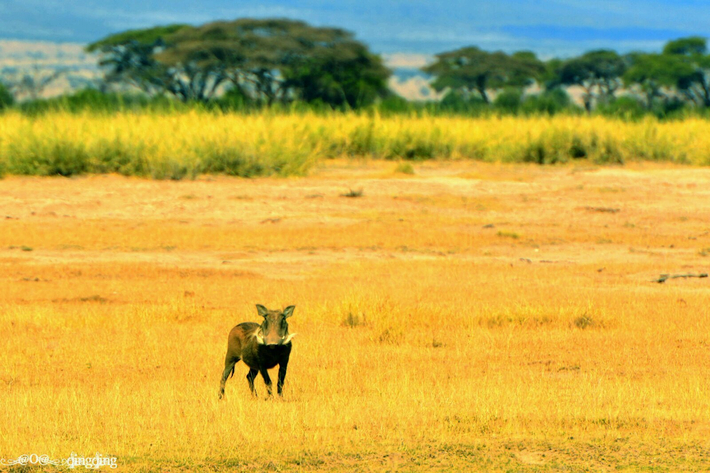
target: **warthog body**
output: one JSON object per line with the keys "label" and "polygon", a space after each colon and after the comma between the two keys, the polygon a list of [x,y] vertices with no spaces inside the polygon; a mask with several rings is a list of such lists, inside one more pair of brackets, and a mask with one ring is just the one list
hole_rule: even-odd
{"label": "warthog body", "polygon": [[272,382],[267,370],[279,365],[277,392],[281,397],[292,346],[291,340],[295,334],[288,334],[288,324],[286,319],[293,314],[295,306],[290,306],[282,311],[270,310],[261,305],[257,305],[258,312],[264,319],[261,324],[250,322],[240,323],[230,331],[228,338],[228,347],[225,359],[225,367],[221,379],[219,395],[220,399],[224,396],[224,390],[227,379],[233,374],[236,363],[242,360],[250,369],[247,378],[251,392],[255,396],[254,380],[260,372],[267,387],[268,395],[272,396]]}

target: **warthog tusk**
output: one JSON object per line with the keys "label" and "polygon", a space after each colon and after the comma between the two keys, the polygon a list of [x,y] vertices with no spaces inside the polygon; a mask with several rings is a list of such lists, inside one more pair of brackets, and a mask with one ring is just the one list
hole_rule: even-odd
{"label": "warthog tusk", "polygon": [[292,338],[296,335],[296,333],[292,333],[294,334],[290,334],[284,341],[283,344],[286,344],[290,342]]}
{"label": "warthog tusk", "polygon": [[254,334],[255,338],[256,337],[258,345],[259,344],[265,344],[263,337],[260,332],[260,330],[257,330]]}

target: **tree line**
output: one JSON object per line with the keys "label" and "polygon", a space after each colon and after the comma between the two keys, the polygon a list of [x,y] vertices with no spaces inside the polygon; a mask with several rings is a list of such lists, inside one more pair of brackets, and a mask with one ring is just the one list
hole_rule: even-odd
{"label": "tree line", "polygon": [[594,108],[613,103],[622,89],[628,94],[640,98],[640,104],[648,110],[673,108],[687,104],[704,109],[710,108],[710,56],[708,52],[706,39],[701,37],[688,37],[667,42],[661,53],[641,53],[637,52],[621,55],[612,50],[596,50],[565,60],[555,58],[545,62],[538,60],[534,53],[523,51],[509,55],[502,52],[487,52],[475,47],[466,47],[436,55],[436,62],[422,69],[436,77],[432,84],[437,91],[450,90],[449,94],[457,94],[465,100],[477,99],[489,104],[488,92],[492,90],[519,89],[538,83],[544,93],[550,93],[563,87],[578,86],[582,92],[581,96],[585,110],[590,113]]}
{"label": "tree line", "polygon": [[[218,100],[257,106],[300,103],[317,104],[336,109],[355,109],[385,102],[395,108],[404,101],[388,89],[387,82],[392,72],[385,67],[380,56],[373,53],[350,32],[339,28],[315,27],[301,21],[282,19],[239,19],[232,21],[217,21],[198,26],[179,24],[127,31],[108,36],[87,46],[86,51],[98,54],[104,74],[102,89],[114,84],[139,90],[149,97],[171,97],[182,102],[210,104]],[[621,55],[612,50],[594,50],[569,59],[540,60],[533,52],[521,51],[510,54],[501,51],[489,52],[473,46],[440,53],[422,71],[431,76],[433,89],[444,94],[437,108],[462,111],[494,105],[497,109],[515,111],[527,107],[532,110],[551,113],[571,105],[567,90],[574,85],[579,89],[584,109],[588,112],[622,106],[662,113],[689,106],[704,110],[710,109],[710,58],[705,37],[688,37],[669,41],[659,53],[632,53]],[[0,83],[0,108],[12,103],[13,96]],[[536,86],[536,93],[530,93],[530,86]],[[14,87],[28,86],[26,81]]]}

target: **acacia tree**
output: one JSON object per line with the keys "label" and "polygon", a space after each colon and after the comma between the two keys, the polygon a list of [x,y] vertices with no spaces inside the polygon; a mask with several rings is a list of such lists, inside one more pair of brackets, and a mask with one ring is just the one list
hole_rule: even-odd
{"label": "acacia tree", "polygon": [[630,89],[638,89],[645,97],[646,108],[651,110],[656,99],[668,100],[670,90],[676,86],[680,77],[686,77],[692,74],[692,68],[676,55],[650,53],[652,54],[637,53],[629,55],[630,65],[623,75],[623,80],[626,87]]}
{"label": "acacia tree", "polygon": [[212,76],[212,91],[227,80],[235,87],[251,94],[269,104],[284,96],[280,71],[288,57],[300,53],[301,46],[295,41],[291,31],[294,22],[287,20],[260,20],[243,19],[229,22],[221,21],[183,30],[171,37],[169,46],[157,56],[159,60],[173,68],[183,67],[196,71],[203,71],[205,77]]}
{"label": "acacia tree", "polygon": [[544,66],[532,53],[526,52],[515,53],[511,56],[501,51],[493,52],[487,52],[475,47],[466,47],[453,51],[436,54],[437,61],[421,70],[437,77],[432,84],[433,88],[439,92],[447,88],[453,91],[459,92],[468,97],[476,94],[482,98],[485,103],[490,103],[487,91],[491,89],[499,89],[506,86],[522,86],[530,83],[543,72]]}
{"label": "acacia tree", "polygon": [[197,28],[182,31],[171,38],[172,44],[158,57],[169,64],[194,64],[198,67],[212,70],[214,74],[222,74],[233,86],[246,94],[251,93],[256,99],[268,103],[300,99],[307,101],[320,100],[335,106],[347,103],[352,106],[368,103],[386,91],[386,79],[390,75],[378,56],[371,54],[363,44],[355,40],[352,33],[336,28],[317,28],[300,21],[277,19],[258,20],[242,19],[234,21],[210,23]]}
{"label": "acacia tree", "polygon": [[391,73],[383,64],[381,58],[370,53],[365,46],[355,41],[339,41],[327,47],[319,45],[307,56],[295,61],[283,70],[284,86],[293,92],[295,97],[308,102],[320,101],[338,107],[346,106],[352,108],[367,105],[388,94],[386,82]]}
{"label": "acacia tree", "polygon": [[586,111],[591,112],[593,100],[600,101],[613,99],[616,91],[622,84],[621,78],[626,69],[626,65],[622,57],[612,50],[598,50],[585,53],[579,57],[571,59],[563,63],[559,69],[559,82],[564,85],[579,85],[585,90],[582,97]]}
{"label": "acacia tree", "polygon": [[551,91],[559,88],[563,85],[561,79],[561,70],[564,64],[564,60],[557,58],[551,58],[545,62],[543,71],[539,77],[539,81],[546,91]]}
{"label": "acacia tree", "polygon": [[106,70],[105,79],[107,83],[123,83],[131,85],[145,92],[150,95],[169,91],[173,78],[168,69],[165,65],[156,60],[155,55],[165,48],[169,37],[182,29],[191,27],[183,24],[176,24],[145,29],[127,31],[112,35],[86,46],[86,52],[101,54],[99,65]]}
{"label": "acacia tree", "polygon": [[707,43],[705,38],[699,37],[688,37],[668,42],[663,50],[663,54],[675,58],[683,66],[678,66],[676,72],[676,83],[679,90],[690,102],[702,107],[710,107],[710,54],[707,54]]}
{"label": "acacia tree", "polygon": [[[187,27],[180,25],[136,31],[110,37],[89,47],[110,53],[107,63],[113,67],[113,75],[118,78],[128,76],[129,80],[145,90],[154,85],[184,100],[206,101],[215,97],[222,85],[229,83],[244,95],[249,95],[269,105],[276,101],[286,101],[294,99],[319,100],[335,105],[347,103],[351,106],[361,105],[386,92],[386,82],[389,72],[378,57],[372,54],[348,32],[340,29],[312,27],[303,22],[281,19],[239,19],[241,20],[212,22],[198,27]],[[130,62],[122,57],[129,53]]]}

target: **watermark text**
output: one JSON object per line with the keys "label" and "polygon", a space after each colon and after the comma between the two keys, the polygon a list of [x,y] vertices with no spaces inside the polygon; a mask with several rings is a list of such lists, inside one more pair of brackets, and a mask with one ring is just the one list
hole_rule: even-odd
{"label": "watermark text", "polygon": [[95,455],[86,457],[78,455],[72,452],[68,458],[60,459],[53,459],[45,454],[24,454],[15,459],[10,459],[0,458],[0,466],[47,466],[51,465],[58,466],[63,466],[71,469],[80,468],[97,470],[103,467],[107,467],[113,469],[117,468],[117,458],[96,453]]}

